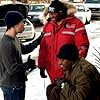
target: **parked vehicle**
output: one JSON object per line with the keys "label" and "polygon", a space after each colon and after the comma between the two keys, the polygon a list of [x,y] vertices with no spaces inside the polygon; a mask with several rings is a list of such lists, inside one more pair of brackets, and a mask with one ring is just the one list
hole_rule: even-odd
{"label": "parked vehicle", "polygon": [[79,3],[74,3],[75,7],[76,5],[76,10],[77,10],[75,14],[75,16],[81,20],[84,24],[89,24],[91,20],[91,10],[83,4]]}
{"label": "parked vehicle", "polygon": [[45,23],[44,19],[45,21],[43,12],[45,8],[49,6],[49,4],[42,3],[44,4],[31,4],[29,5],[29,9],[28,16],[32,23],[34,23],[36,25],[41,25],[45,24]]}
{"label": "parked vehicle", "polygon": [[33,25],[27,18],[28,11],[28,7],[26,5],[22,4],[3,4],[5,5],[0,5],[0,14],[1,12],[0,17],[0,39],[1,39],[3,35],[6,31],[6,26],[4,21],[4,17],[7,12],[13,10],[13,11],[17,11],[21,12],[24,16],[26,20],[25,23],[25,31],[24,29],[23,33],[18,33],[17,37],[18,35],[18,37],[21,41],[25,40],[29,41],[27,40],[32,40],[34,38],[35,34],[35,30]]}
{"label": "parked vehicle", "polygon": [[[40,23],[45,24],[46,21],[49,16],[47,14],[47,17],[44,16],[44,3],[43,5],[41,4],[31,4],[29,8],[29,12],[28,15],[32,22],[33,23],[38,24],[42,24]],[[83,4],[81,3],[70,3],[76,6],[76,10],[77,10],[75,14],[75,16],[81,20],[84,24],[89,24],[91,20],[91,10]],[[48,3],[45,7],[45,8],[49,6],[49,5]]]}
{"label": "parked vehicle", "polygon": [[99,17],[100,19],[100,0],[86,0],[85,2],[85,6],[86,6],[90,9],[92,13],[92,17],[94,18],[98,18]]}

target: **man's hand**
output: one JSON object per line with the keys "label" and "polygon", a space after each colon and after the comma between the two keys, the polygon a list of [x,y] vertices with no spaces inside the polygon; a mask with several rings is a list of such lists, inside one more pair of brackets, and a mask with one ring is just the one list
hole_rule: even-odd
{"label": "man's hand", "polygon": [[32,70],[36,68],[35,61],[36,60],[31,59],[30,56],[31,55],[29,55],[26,63],[24,63],[28,65],[28,69],[32,69]]}
{"label": "man's hand", "polygon": [[43,78],[47,78],[47,75],[45,75],[45,69],[40,69],[40,76]]}

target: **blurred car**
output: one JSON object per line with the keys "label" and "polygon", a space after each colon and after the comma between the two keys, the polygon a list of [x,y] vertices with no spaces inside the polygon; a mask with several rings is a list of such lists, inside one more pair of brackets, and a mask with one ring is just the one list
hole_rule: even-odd
{"label": "blurred car", "polygon": [[92,14],[92,18],[100,18],[100,0],[85,0],[85,6],[86,6],[91,10]]}
{"label": "blurred car", "polygon": [[42,4],[31,4],[29,5],[29,9],[28,16],[32,23],[34,23],[36,26],[36,24],[39,25],[37,24],[42,25],[45,23],[44,18],[44,13],[43,12],[45,8],[49,6],[49,4],[42,3],[44,4],[40,3]]}
{"label": "blurred car", "polygon": [[78,3],[74,3],[75,7],[76,5],[76,10],[77,10],[75,14],[75,16],[81,20],[84,24],[89,24],[91,20],[91,10],[83,4]]}
{"label": "blurred car", "polygon": [[0,5],[0,13],[1,11],[0,18],[0,39],[1,39],[3,35],[6,31],[6,26],[4,21],[4,17],[7,12],[13,10],[13,11],[17,11],[21,12],[26,20],[25,23],[25,29],[22,33],[18,33],[17,37],[22,41],[25,40],[29,41],[27,40],[32,40],[34,38],[35,34],[35,30],[33,24],[27,19],[28,7],[26,5],[22,4],[3,4],[5,5]]}

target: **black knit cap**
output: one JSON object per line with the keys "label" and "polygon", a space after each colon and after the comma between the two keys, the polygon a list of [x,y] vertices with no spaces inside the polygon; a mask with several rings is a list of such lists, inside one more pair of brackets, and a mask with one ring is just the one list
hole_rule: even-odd
{"label": "black knit cap", "polygon": [[53,0],[55,1],[52,1],[48,9],[49,12],[56,12],[59,13],[57,12],[62,13],[66,13],[67,12],[67,8],[65,7],[63,3],[58,0]]}
{"label": "black knit cap", "polygon": [[5,18],[5,23],[7,27],[12,27],[17,24],[24,19],[24,17],[20,12],[16,11],[8,11],[6,14],[4,20]]}
{"label": "black knit cap", "polygon": [[58,55],[57,53],[57,57],[60,59],[66,59],[70,61],[76,61],[79,57],[79,55],[78,50],[76,46],[72,44],[66,44],[64,45],[60,48]]}

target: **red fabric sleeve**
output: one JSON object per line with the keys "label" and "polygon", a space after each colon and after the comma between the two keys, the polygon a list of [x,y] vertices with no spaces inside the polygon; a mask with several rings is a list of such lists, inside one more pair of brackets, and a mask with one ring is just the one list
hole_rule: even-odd
{"label": "red fabric sleeve", "polygon": [[84,59],[87,55],[87,54],[89,47],[89,42],[86,30],[84,25],[80,20],[78,23],[76,23],[75,35],[74,42],[75,40],[75,44],[78,48],[80,57],[84,57]]}
{"label": "red fabric sleeve", "polygon": [[46,53],[46,49],[45,40],[43,36],[42,42],[41,40],[39,51],[38,62],[38,67],[41,69],[45,67],[45,63]]}

